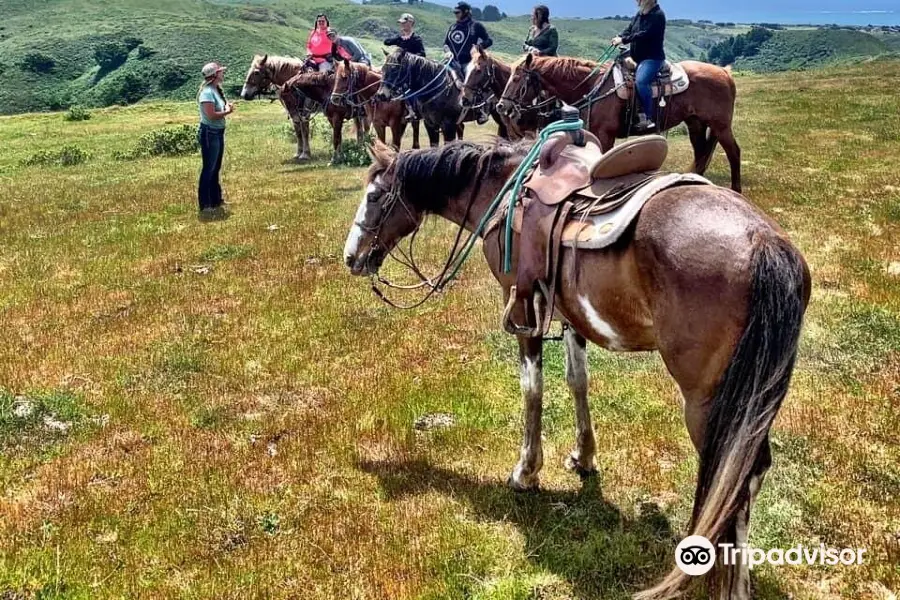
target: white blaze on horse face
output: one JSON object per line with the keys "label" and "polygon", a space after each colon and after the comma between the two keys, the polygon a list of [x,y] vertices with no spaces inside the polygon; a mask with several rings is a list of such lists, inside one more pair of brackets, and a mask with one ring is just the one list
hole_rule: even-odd
{"label": "white blaze on horse face", "polygon": [[345,262],[348,263],[358,257],[362,240],[364,236],[364,232],[361,225],[367,225],[366,219],[369,205],[368,197],[377,190],[381,181],[380,174],[375,180],[368,185],[357,211],[345,244],[344,251]]}
{"label": "white blaze on horse face", "polygon": [[611,325],[603,319],[592,305],[587,297],[583,296],[579,296],[578,301],[592,330],[607,340],[607,349],[612,350],[621,350],[622,346],[618,335]]}

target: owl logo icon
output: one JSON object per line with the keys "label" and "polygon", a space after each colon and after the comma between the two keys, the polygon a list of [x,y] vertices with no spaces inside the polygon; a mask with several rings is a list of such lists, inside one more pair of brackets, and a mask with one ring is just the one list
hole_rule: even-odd
{"label": "owl logo icon", "polygon": [[675,555],[675,560],[678,567],[685,573],[692,576],[704,575],[712,569],[715,564],[715,549],[712,543],[706,537],[695,535],[686,538],[680,542],[676,548]]}

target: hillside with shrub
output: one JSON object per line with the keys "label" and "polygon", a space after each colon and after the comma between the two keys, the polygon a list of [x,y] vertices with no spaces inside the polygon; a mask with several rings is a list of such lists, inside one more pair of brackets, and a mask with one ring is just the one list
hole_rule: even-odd
{"label": "hillside with shrub", "polygon": [[[344,0],[256,0],[251,3],[241,0],[115,0],[5,0],[0,32],[0,114],[66,109],[74,105],[91,107],[133,103],[145,99],[189,99],[197,93],[199,67],[213,59],[230,66],[225,91],[235,94],[254,53],[301,55],[316,13],[325,11],[338,31],[358,38],[376,58],[381,56],[381,40],[396,30],[398,13],[413,10],[430,55],[437,56],[452,18],[450,7],[427,3],[354,3]],[[811,66],[850,56],[878,55],[900,48],[900,33],[882,32],[878,38],[858,31],[779,30],[759,48],[756,58],[738,58],[739,68],[765,70]],[[672,60],[697,59],[721,43],[750,30],[732,23],[696,22],[672,19],[667,30],[667,53]],[[560,34],[562,54],[593,58],[601,54],[611,38],[627,25],[627,15],[598,19],[553,19]],[[529,24],[529,16],[507,16],[488,3],[479,9],[495,42],[494,50],[507,59],[518,55]]]}

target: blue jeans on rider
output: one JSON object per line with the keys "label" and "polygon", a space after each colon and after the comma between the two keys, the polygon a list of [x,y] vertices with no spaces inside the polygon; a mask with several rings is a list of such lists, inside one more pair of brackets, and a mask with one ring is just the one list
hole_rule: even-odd
{"label": "blue jeans on rider", "polygon": [[216,208],[220,207],[223,202],[222,190],[219,178],[224,150],[224,129],[216,129],[201,123],[198,136],[202,159],[202,167],[199,178],[198,193],[199,209]]}
{"label": "blue jeans on rider", "polygon": [[638,65],[635,76],[636,82],[636,86],[641,102],[642,110],[648,119],[653,119],[655,114],[652,92],[652,85],[664,64],[663,60],[648,60],[643,61]]}

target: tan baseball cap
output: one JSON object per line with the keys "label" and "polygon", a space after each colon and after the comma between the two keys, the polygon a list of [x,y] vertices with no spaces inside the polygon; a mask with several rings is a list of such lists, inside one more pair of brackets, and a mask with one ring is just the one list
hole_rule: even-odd
{"label": "tan baseball cap", "polygon": [[408,22],[415,23],[415,18],[412,14],[408,13],[403,13],[398,20],[398,23],[406,23]]}
{"label": "tan baseball cap", "polygon": [[204,78],[209,78],[214,76],[219,73],[227,70],[227,67],[222,66],[215,62],[209,62],[200,70]]}

